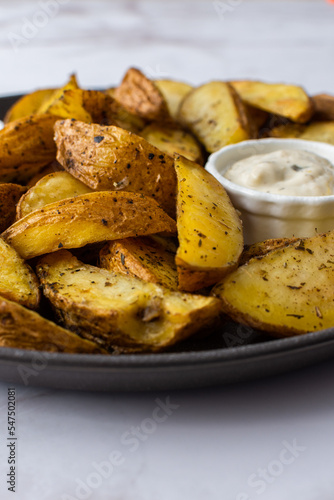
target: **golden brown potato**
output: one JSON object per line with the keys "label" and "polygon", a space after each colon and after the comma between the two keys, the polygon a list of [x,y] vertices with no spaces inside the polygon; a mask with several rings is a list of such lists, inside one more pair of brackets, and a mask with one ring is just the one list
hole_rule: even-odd
{"label": "golden brown potato", "polygon": [[23,259],[28,259],[64,248],[79,248],[91,243],[135,236],[152,234],[162,232],[172,233],[176,231],[175,221],[168,216],[153,199],[138,193],[118,192],[93,192],[53,203],[32,212],[9,227],[2,235],[3,239],[17,250]]}
{"label": "golden brown potato", "polygon": [[180,105],[178,118],[182,124],[188,127],[205,147],[208,152],[212,153],[227,145],[239,142],[250,138],[250,132],[245,107],[231,85],[227,83],[218,81],[214,81],[203,85],[195,89],[188,93]]}
{"label": "golden brown potato", "polygon": [[114,93],[114,97],[118,101],[130,112],[137,115],[145,120],[163,122],[170,120],[167,104],[162,94],[154,82],[149,79],[139,70],[135,68],[130,68],[126,73],[119,87],[117,87]]}
{"label": "golden brown potato", "polygon": [[334,96],[326,94],[320,94],[312,97],[312,101],[314,108],[314,119],[318,121],[324,121],[328,120],[330,121],[334,121]]}
{"label": "golden brown potato", "polygon": [[99,343],[107,349],[116,349],[120,351],[157,351],[188,337],[218,316],[221,307],[219,299],[175,292],[156,285],[128,276],[83,264],[65,250],[41,258],[37,266],[37,272],[43,286],[44,293],[58,314],[61,321],[67,328],[76,330],[81,336]]}
{"label": "golden brown potato", "polygon": [[3,184],[0,184],[0,234],[6,229],[14,222],[15,218],[16,210],[16,206],[21,196],[26,192],[26,188],[16,184],[7,183]]}
{"label": "golden brown potato", "polygon": [[256,81],[233,81],[231,83],[243,101],[250,105],[261,109],[265,111],[283,116],[290,119],[295,122],[301,123],[305,123],[312,117],[313,111],[312,101],[303,89],[297,86],[284,84],[275,84]]}
{"label": "golden brown potato", "polygon": [[74,333],[67,330],[44,318],[37,313],[29,310],[18,304],[0,297],[0,347],[6,347],[53,352],[76,353],[103,354],[109,354],[103,348],[92,342],[83,339]]}
{"label": "golden brown potato", "polygon": [[27,181],[36,174],[47,164],[56,158],[56,146],[53,139],[53,126],[58,118],[55,116],[45,114],[43,115],[34,115],[16,120],[9,123],[0,131],[0,182],[14,182],[23,183]]}
{"label": "golden brown potato", "polygon": [[60,171],[64,171],[63,167],[62,167],[56,159],[48,164],[39,172],[30,179],[25,185],[29,188],[33,186],[41,179],[48,174]]}
{"label": "golden brown potato", "polygon": [[286,247],[275,250],[265,255],[260,259],[252,259],[245,265],[240,267],[214,287],[212,293],[223,300],[223,310],[235,320],[278,336],[287,336],[319,330],[334,326],[333,290],[334,286],[334,231],[310,238],[306,238]]}
{"label": "golden brown potato", "polygon": [[84,107],[84,91],[80,89],[73,89],[71,90],[64,90],[57,100],[51,103],[45,112],[48,114],[51,114],[64,119],[68,118],[80,120],[87,123],[91,123],[93,119],[91,115]]}
{"label": "golden brown potato", "polygon": [[18,99],[11,107],[7,112],[4,119],[4,123],[8,123],[17,119],[31,115],[36,114],[41,105],[45,102],[52,96],[56,89],[41,89],[25,95]]}
{"label": "golden brown potato", "polygon": [[222,277],[236,268],[243,249],[243,240],[242,225],[239,217],[222,185],[208,172],[198,165],[180,156],[175,159],[175,166],[178,180],[177,201],[177,224],[179,244],[176,257],[179,279],[179,289],[189,291],[194,291],[218,282]]}
{"label": "golden brown potato", "polygon": [[139,192],[153,197],[169,215],[175,216],[175,201],[176,177],[172,158],[151,145],[144,139],[116,126],[105,127],[95,124],[90,125],[70,120],[58,121],[55,126],[55,139],[58,149],[57,159],[68,172],[94,190],[130,191]]}
{"label": "golden brown potato", "polygon": [[16,251],[1,238],[0,239],[0,296],[19,303],[24,306],[34,309],[38,307],[40,299],[39,283],[33,271],[21,258]]}
{"label": "golden brown potato", "polygon": [[268,239],[262,242],[258,242],[250,245],[246,245],[240,259],[239,265],[243,265],[247,262],[252,258],[257,257],[261,257],[266,254],[270,252],[279,248],[282,248],[298,241],[300,241],[300,238],[291,237],[293,238],[284,238]]}
{"label": "golden brown potato", "polygon": [[334,144],[334,121],[326,121],[318,122],[314,121],[307,125],[289,124],[276,127],[271,130],[269,135],[272,137],[283,138],[298,138],[304,140],[308,140],[320,142],[324,142],[330,144]]}
{"label": "golden brown potato", "polygon": [[53,93],[50,96],[48,100],[44,100],[41,104],[36,113],[41,114],[48,113],[50,108],[59,102],[63,95],[64,91],[71,90],[80,89],[75,75],[72,73],[68,82],[62,87],[55,89]]}
{"label": "golden brown potato", "polygon": [[140,135],[157,148],[171,156],[175,153],[180,154],[187,158],[200,164],[203,164],[203,159],[202,148],[194,137],[194,136],[180,128],[171,127],[155,124],[151,124],[145,128],[140,133]]}
{"label": "golden brown potato", "polygon": [[160,243],[149,237],[139,237],[137,238],[130,238],[108,242],[102,249],[100,253],[100,266],[106,269],[139,278],[145,281],[151,282],[173,290],[178,290],[178,275],[175,260],[176,248],[173,253]]}
{"label": "golden brown potato", "polygon": [[192,86],[186,83],[177,81],[169,80],[155,80],[154,82],[162,94],[167,104],[170,116],[176,121],[177,121],[179,107],[181,102],[184,98],[193,88]]}
{"label": "golden brown potato", "polygon": [[16,219],[18,220],[32,212],[41,208],[48,204],[63,200],[63,199],[75,197],[79,195],[92,192],[90,188],[66,172],[54,172],[45,176],[41,179],[22,196],[16,208]]}
{"label": "golden brown potato", "polygon": [[259,132],[263,126],[264,126],[270,115],[266,112],[258,108],[256,108],[243,102],[249,126],[249,131],[251,138],[259,138]]}

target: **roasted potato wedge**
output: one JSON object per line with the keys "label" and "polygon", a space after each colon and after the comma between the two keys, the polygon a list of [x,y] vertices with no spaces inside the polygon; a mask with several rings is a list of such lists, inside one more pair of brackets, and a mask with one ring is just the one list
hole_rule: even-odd
{"label": "roasted potato wedge", "polygon": [[277,249],[265,255],[260,259],[251,259],[248,263],[226,277],[214,287],[212,293],[223,300],[223,310],[236,321],[271,333],[278,336],[287,336],[306,333],[327,328],[334,326],[333,290],[334,286],[334,231],[325,234],[300,240],[286,247]]}
{"label": "roasted potato wedge", "polygon": [[72,90],[79,89],[79,86],[75,75],[73,73],[68,82],[62,87],[55,89],[53,93],[50,96],[48,100],[44,100],[41,104],[36,113],[40,114],[49,113],[50,108],[51,108],[55,105],[57,105],[62,98],[64,92],[68,90]]}
{"label": "roasted potato wedge", "polygon": [[175,221],[166,214],[153,199],[138,193],[118,192],[93,192],[46,205],[42,208],[34,211],[13,224],[2,235],[3,239],[17,250],[23,259],[28,259],[64,248],[80,248],[87,244],[141,235],[147,235],[161,232],[174,233],[176,229]]}
{"label": "roasted potato wedge", "polygon": [[58,314],[61,322],[69,329],[73,329],[89,340],[93,340],[108,349],[116,349],[120,351],[155,351],[160,350],[190,336],[203,326],[211,322],[219,313],[221,305],[218,299],[176,292],[164,288],[135,278],[84,264],[66,251],[61,251],[42,258],[37,266],[37,272],[43,286],[44,293]]}
{"label": "roasted potato wedge", "polygon": [[208,152],[212,153],[227,145],[239,142],[250,138],[250,131],[245,108],[243,104],[231,85],[227,83],[218,81],[214,81],[196,88],[188,93],[180,105],[178,118],[182,124],[188,127],[205,147]]}
{"label": "roasted potato wedge", "polygon": [[72,198],[83,194],[93,192],[90,188],[74,177],[66,172],[54,172],[45,176],[40,180],[23,195],[17,205],[16,212],[16,219],[18,220],[32,212],[52,203],[68,198]]}
{"label": "roasted potato wedge", "polygon": [[291,237],[293,238],[284,238],[268,239],[262,242],[258,242],[250,245],[246,245],[239,261],[239,265],[243,265],[247,262],[252,258],[257,257],[261,257],[272,251],[277,249],[282,248],[298,241],[300,241],[300,238]]}
{"label": "roasted potato wedge", "polygon": [[64,171],[63,167],[62,167],[56,159],[48,164],[39,172],[30,179],[26,184],[27,188],[29,188],[33,186],[41,179],[45,176],[51,173],[54,173],[60,171]]}
{"label": "roasted potato wedge", "polygon": [[154,82],[162,94],[167,104],[170,116],[177,122],[178,116],[178,112],[180,104],[185,97],[193,88],[192,86],[186,83],[177,81],[169,80],[155,80]]}
{"label": "roasted potato wedge", "polygon": [[334,144],[334,121],[329,121],[315,122],[317,121],[309,123],[311,124],[304,126],[296,124],[291,124],[283,125],[276,127],[271,130],[269,135],[272,137],[283,138],[296,138],[320,142],[324,142],[330,144]]}
{"label": "roasted potato wedge", "polygon": [[208,172],[198,165],[178,155],[175,160],[175,166],[178,180],[177,197],[177,225],[179,244],[176,256],[176,261],[179,279],[179,289],[189,291],[194,291],[218,282],[222,277],[236,268],[243,249],[243,238],[242,225],[239,217],[222,185]]}
{"label": "roasted potato wedge", "polygon": [[176,177],[173,165],[173,159],[150,144],[144,139],[116,126],[105,127],[95,124],[89,125],[78,121],[66,120],[57,122],[55,126],[55,139],[58,149],[57,159],[68,172],[94,190],[132,191],[139,192],[153,197],[169,215],[175,216],[175,203]]}
{"label": "roasted potato wedge", "polygon": [[275,84],[256,81],[233,81],[231,83],[243,101],[250,105],[268,112],[280,115],[290,119],[295,122],[302,123],[309,121],[313,113],[312,101],[302,88],[294,85],[280,84]]}
{"label": "roasted potato wedge", "polygon": [[39,306],[40,298],[39,283],[33,271],[22,259],[14,249],[10,246],[0,237],[0,296],[19,303],[24,306],[35,309]]}
{"label": "roasted potato wedge", "polygon": [[130,68],[126,73],[120,85],[116,89],[114,93],[114,98],[118,101],[131,113],[135,114],[144,119],[150,121],[156,121],[161,122],[170,121],[170,116],[168,110],[167,104],[162,94],[155,83],[149,79],[139,70],[135,68]]}
{"label": "roasted potato wedge", "polygon": [[80,120],[87,123],[91,123],[93,120],[92,115],[85,109],[84,104],[84,91],[80,89],[74,89],[70,90],[64,90],[58,99],[56,100],[47,108],[46,113],[51,114],[64,119],[68,118]]}
{"label": "roasted potato wedge", "polygon": [[0,182],[14,182],[23,183],[27,181],[36,174],[47,164],[56,158],[56,146],[53,139],[53,127],[58,117],[45,114],[43,115],[34,115],[16,120],[9,123],[0,131]]}
{"label": "roasted potato wedge", "polygon": [[108,242],[102,249],[100,253],[100,264],[102,268],[139,278],[143,280],[163,286],[172,290],[178,290],[178,275],[175,260],[175,253],[169,250],[159,242],[149,237],[140,237],[136,238],[130,238]]}
{"label": "roasted potato wedge", "polygon": [[155,124],[151,124],[145,128],[140,133],[140,135],[157,148],[171,156],[175,153],[180,154],[187,158],[200,164],[203,164],[203,156],[201,146],[194,137],[194,136],[180,128],[171,127]]}
{"label": "roasted potato wedge", "polygon": [[314,109],[314,119],[318,121],[324,121],[328,120],[330,121],[334,121],[334,96],[326,94],[320,94],[312,97],[312,101]]}
{"label": "roasted potato wedge", "polygon": [[74,333],[67,330],[44,318],[37,313],[26,309],[26,308],[14,302],[0,298],[0,347],[7,347],[51,352],[78,353],[101,354],[108,354],[105,350],[94,343],[83,339]]}
{"label": "roasted potato wedge", "polygon": [[25,95],[18,99],[11,107],[7,112],[4,119],[5,124],[23,117],[29,116],[36,113],[43,103],[47,101],[54,93],[56,89],[41,89]]}
{"label": "roasted potato wedge", "polygon": [[0,185],[0,233],[4,232],[15,220],[16,206],[21,196],[26,192],[26,188],[22,186],[15,184],[5,183]]}

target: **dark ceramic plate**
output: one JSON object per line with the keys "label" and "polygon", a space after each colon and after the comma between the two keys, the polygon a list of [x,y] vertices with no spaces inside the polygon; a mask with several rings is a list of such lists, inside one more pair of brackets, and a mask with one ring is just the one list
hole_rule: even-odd
{"label": "dark ceramic plate", "polygon": [[[0,348],[0,380],[15,384],[15,383],[65,389],[73,389],[95,391],[129,391],[168,390],[200,387],[254,379],[298,369],[332,357],[334,353],[334,328],[300,336],[277,340],[273,340],[259,332],[251,330],[228,321],[219,331],[206,332],[206,336],[198,337],[179,344],[173,351],[159,354],[104,356],[100,355],[78,355],[38,352],[7,348]],[[4,116],[5,112],[17,97],[0,97],[0,117]]]}

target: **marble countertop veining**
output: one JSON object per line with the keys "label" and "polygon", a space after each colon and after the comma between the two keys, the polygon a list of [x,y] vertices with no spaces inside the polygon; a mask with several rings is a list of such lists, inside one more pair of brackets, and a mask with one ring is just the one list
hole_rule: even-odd
{"label": "marble countertop veining", "polygon": [[[332,500],[334,493],[333,461],[334,429],[334,363],[326,362],[297,372],[249,383],[193,391],[117,394],[67,392],[22,385],[16,385],[17,475],[17,492],[7,490],[8,456],[8,384],[0,382],[0,498],[26,500],[230,500]],[[223,0],[155,0],[98,1],[90,0],[0,0],[0,96],[63,84],[73,71],[77,72],[81,84],[86,87],[104,87],[118,82],[129,66],[141,67],[150,78],[174,78],[197,84],[211,79],[248,78],[301,83],[310,92],[334,91],[334,6],[324,0],[293,1]],[[166,418],[158,422],[152,419],[162,404],[173,405]]]}

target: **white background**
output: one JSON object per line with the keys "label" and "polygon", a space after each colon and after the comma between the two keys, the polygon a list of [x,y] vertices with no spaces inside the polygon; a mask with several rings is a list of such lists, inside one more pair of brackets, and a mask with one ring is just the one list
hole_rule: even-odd
{"label": "white background", "polygon": [[[86,483],[93,479],[94,465],[108,460],[111,453],[118,450],[123,460],[110,475],[81,497],[96,500],[240,500],[265,498],[272,500],[332,500],[334,495],[333,455],[334,435],[334,362],[327,362],[308,369],[265,380],[206,390],[145,394],[93,394],[46,390],[17,385],[18,480],[16,494],[6,492],[7,453],[6,440],[7,384],[0,384],[0,499],[41,500],[60,500],[80,498],[75,492],[79,480]],[[58,3],[53,15],[44,16],[46,2],[18,1],[0,2],[0,94],[4,95],[63,84],[71,72],[77,72],[81,85],[88,87],[102,87],[117,83],[130,65],[140,67],[152,78],[174,78],[196,84],[212,79],[242,78],[246,77],[300,83],[311,93],[326,91],[334,93],[334,6],[324,1],[252,1],[246,0],[190,1],[73,1]],[[167,397],[177,408],[153,429],[147,420],[158,405],[156,400],[165,401]],[[124,433],[133,433],[133,426],[149,430],[132,450],[124,441]],[[293,455],[281,450],[296,442],[300,449]],[[249,477],[258,482],[260,473],[268,475],[255,487],[248,484]]]}

